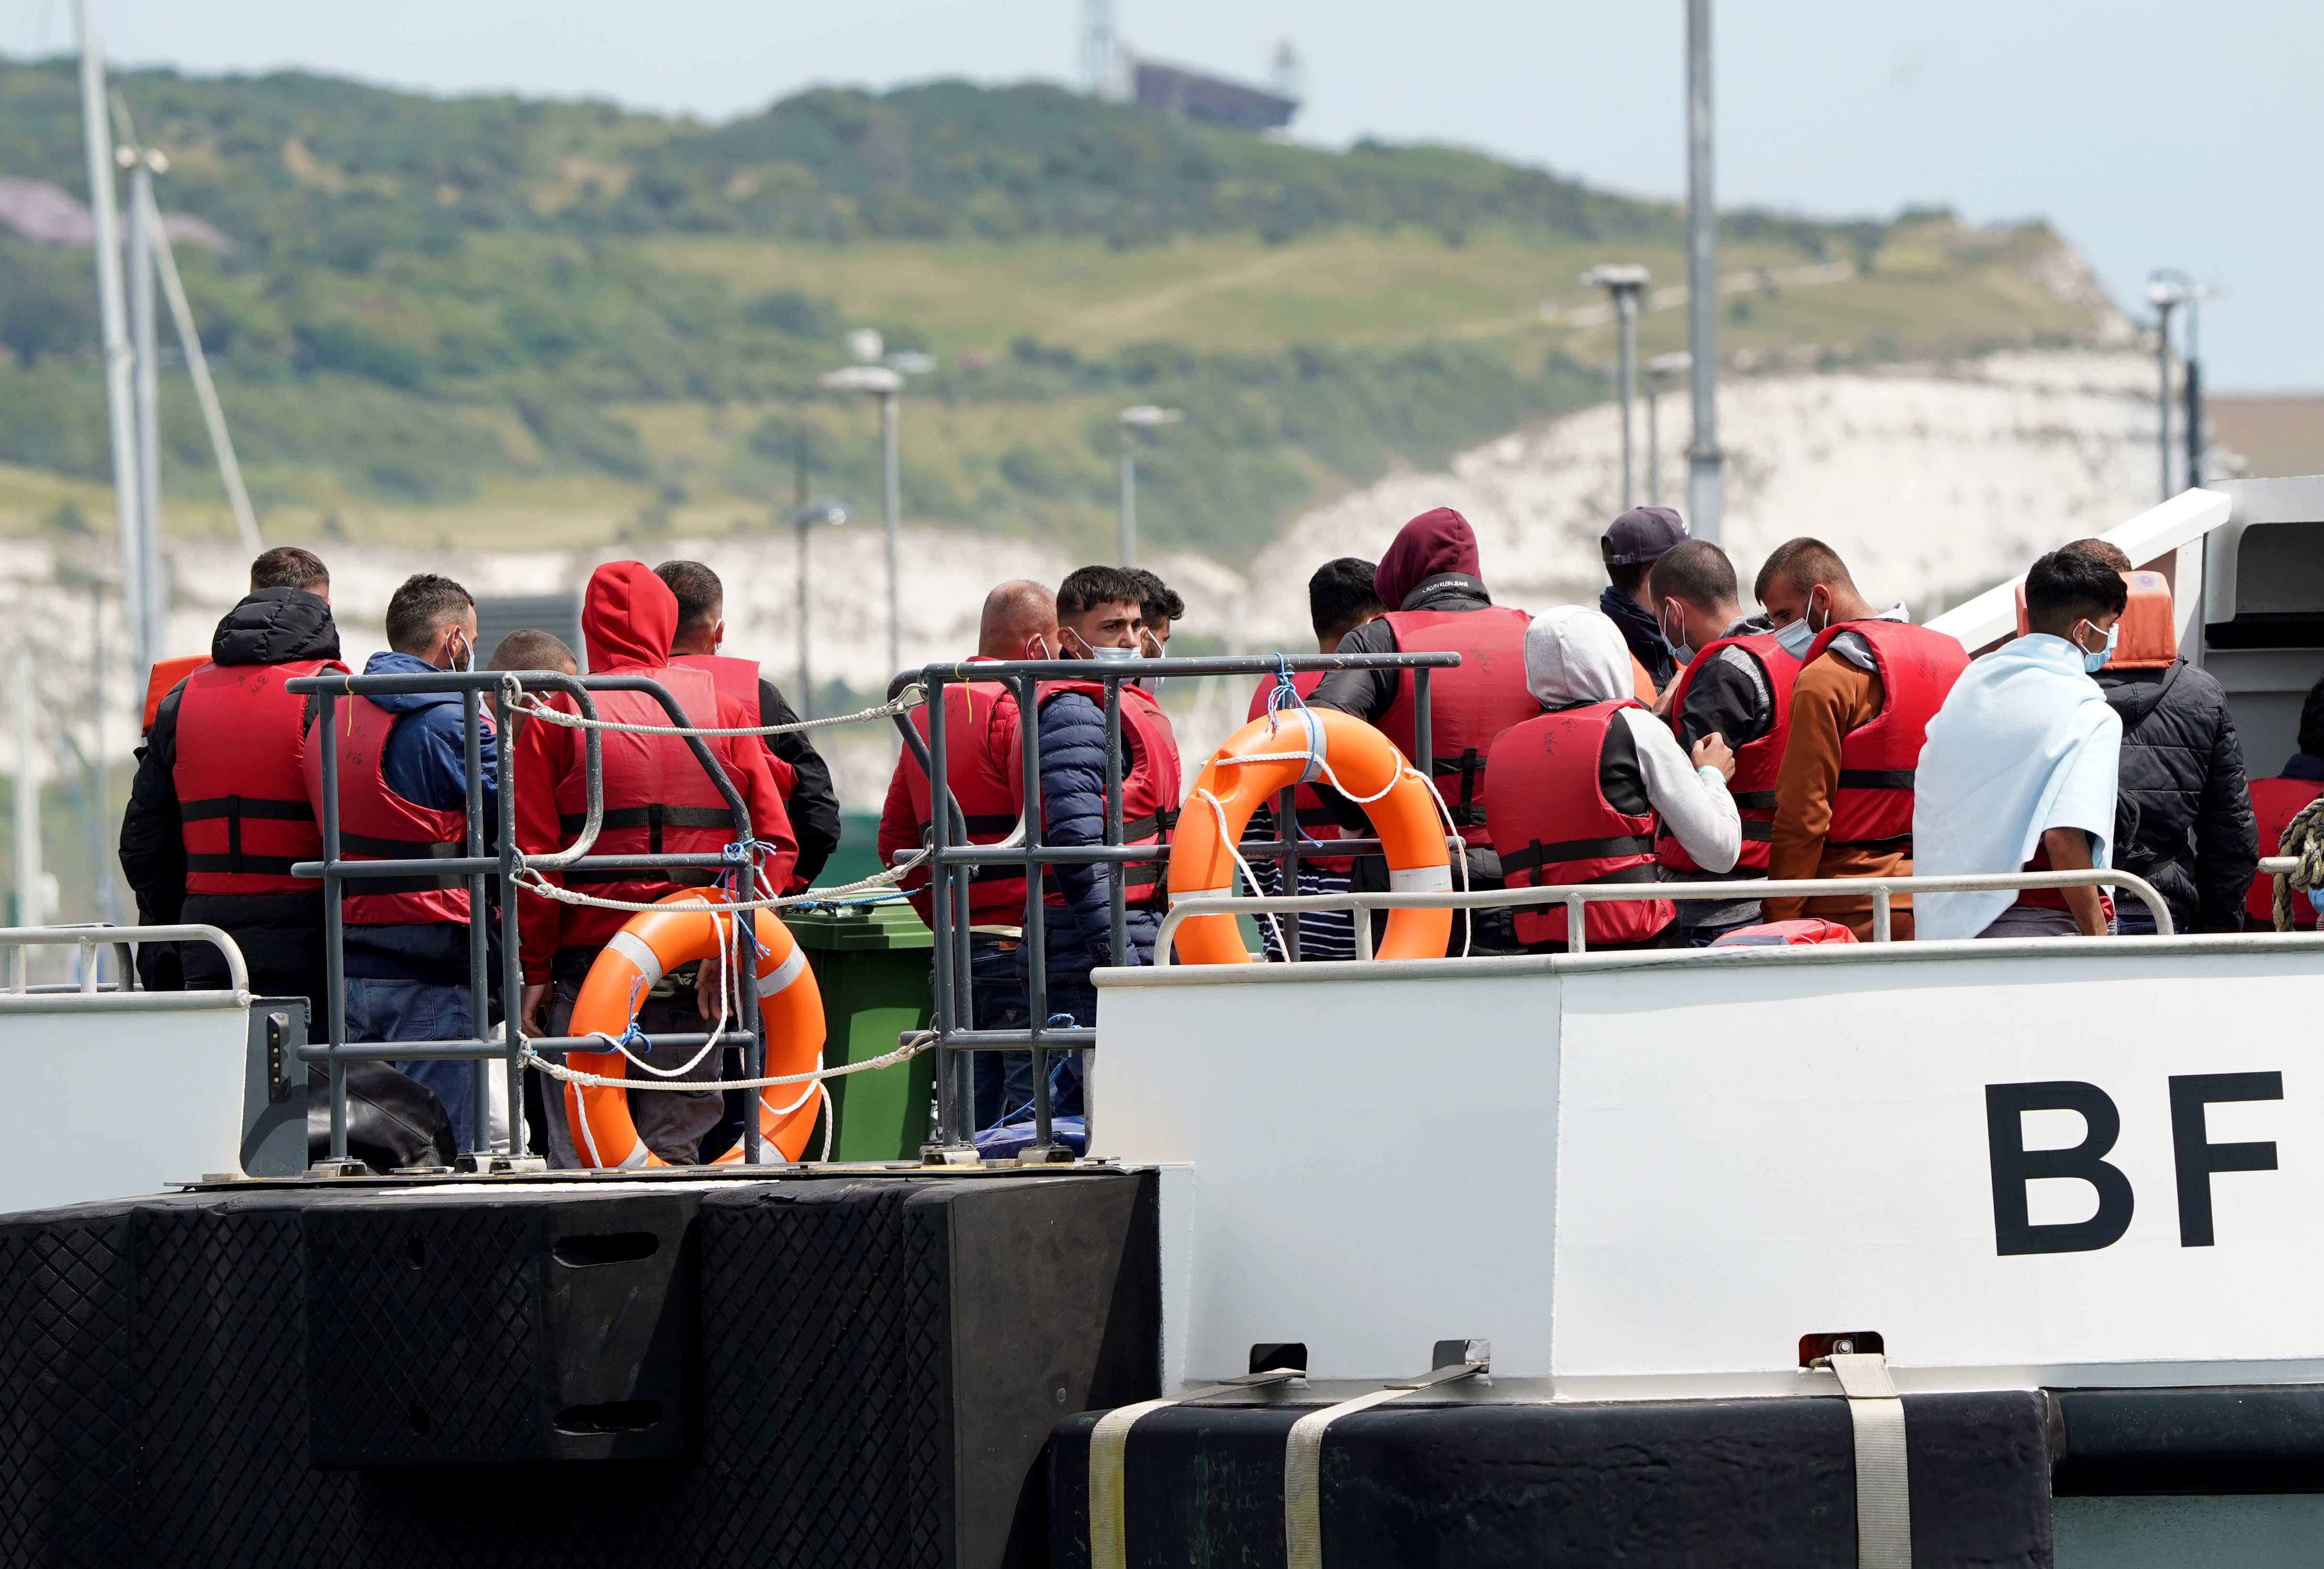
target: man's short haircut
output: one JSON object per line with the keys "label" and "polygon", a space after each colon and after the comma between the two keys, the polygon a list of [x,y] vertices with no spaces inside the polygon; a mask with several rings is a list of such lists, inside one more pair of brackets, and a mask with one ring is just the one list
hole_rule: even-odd
{"label": "man's short haircut", "polygon": [[2061,626],[2070,628],[2079,621],[2125,610],[2127,601],[2127,586],[2117,569],[2093,557],[2068,547],[2055,550],[2037,559],[2027,573],[2025,586],[2029,627],[2036,632]]}
{"label": "man's short haircut", "polygon": [[[2299,724],[2297,742],[2300,751],[2311,756],[2324,757],[2324,678],[2320,678],[2309,690],[2302,704]],[[2263,854],[2274,854],[2272,849],[2263,845]]]}
{"label": "man's short haircut", "polygon": [[287,588],[312,592],[329,586],[329,572],[320,558],[309,550],[295,546],[278,546],[265,550],[252,561],[250,571],[250,591]]}
{"label": "man's short haircut", "polygon": [[2070,542],[2060,549],[2092,558],[2117,572],[2133,571],[2134,566],[2128,555],[2117,546],[2098,538],[2087,538]]}
{"label": "man's short haircut", "polygon": [[1348,556],[1328,561],[1312,575],[1308,586],[1312,625],[1318,637],[1347,630],[1385,611],[1376,587],[1374,562]]}
{"label": "man's short haircut", "polygon": [[502,638],[493,651],[485,668],[494,670],[557,670],[570,665],[577,669],[578,662],[571,649],[554,634],[542,629],[522,628],[510,632]]}
{"label": "man's short haircut", "polygon": [[653,568],[656,576],[670,589],[678,605],[678,626],[679,630],[710,625],[723,615],[723,583],[714,570],[698,561],[670,559]]}
{"label": "man's short haircut", "polygon": [[1176,622],[1185,614],[1185,604],[1182,597],[1155,573],[1144,568],[1128,568],[1126,574],[1137,587],[1142,622],[1150,626],[1162,622]]}
{"label": "man's short haircut", "polygon": [[1691,605],[1711,607],[1735,605],[1738,592],[1738,579],[1730,559],[1716,542],[1702,540],[1689,540],[1666,552],[1652,565],[1650,612],[1656,609],[1664,599],[1674,598]]}
{"label": "man's short haircut", "polygon": [[393,593],[385,614],[385,630],[390,647],[396,651],[416,655],[427,655],[442,629],[474,607],[473,596],[457,582],[439,575],[421,573],[410,577]]}
{"label": "man's short haircut", "polygon": [[1838,553],[1822,541],[1808,537],[1798,537],[1780,544],[1766,558],[1755,581],[1755,597],[1764,604],[1770,589],[1779,582],[1803,592],[1817,584],[1843,586],[1853,592],[1856,585]]}
{"label": "man's short haircut", "polygon": [[1139,608],[1143,615],[1143,596],[1140,586],[1130,571],[1110,565],[1091,565],[1077,569],[1066,577],[1058,588],[1056,605],[1061,620],[1081,615],[1095,605],[1124,602]]}

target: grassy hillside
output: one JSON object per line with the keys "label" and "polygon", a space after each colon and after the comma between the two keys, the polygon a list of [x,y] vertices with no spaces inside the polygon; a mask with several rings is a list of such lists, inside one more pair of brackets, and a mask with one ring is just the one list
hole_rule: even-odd
{"label": "grassy hillside", "polygon": [[[817,487],[876,504],[876,434],[867,408],[814,388],[853,325],[938,356],[906,400],[905,506],[911,516],[1090,544],[1111,538],[1113,410],[1137,401],[1183,406],[1189,420],[1150,444],[1141,472],[1141,521],[1149,538],[1244,558],[1287,518],[1331,494],[1602,396],[1610,337],[1574,278],[1597,261],[1643,261],[1665,285],[1684,279],[1678,212],[1462,151],[1367,144],[1336,153],[1231,135],[1047,88],[936,85],[881,96],[816,90],[717,127],[574,103],[428,98],[298,75],[207,80],[136,72],[119,83],[148,140],[173,159],[161,197],[233,238],[222,259],[188,247],[180,258],[269,533],[528,545],[768,526],[804,453]],[[1746,360],[1878,361],[2087,335],[2091,305],[2049,282],[2068,258],[2046,230],[1968,231],[1940,213],[1842,225],[1745,212],[1726,219],[1722,266],[1757,277],[1726,300],[1726,346]],[[69,527],[98,504],[106,460],[88,255],[0,240],[0,527]],[[75,82],[62,63],[0,63],[0,171],[81,187]],[[163,400],[173,531],[225,530],[198,417],[176,377]],[[1649,312],[1641,337],[1648,353],[1683,344],[1680,310]]]}

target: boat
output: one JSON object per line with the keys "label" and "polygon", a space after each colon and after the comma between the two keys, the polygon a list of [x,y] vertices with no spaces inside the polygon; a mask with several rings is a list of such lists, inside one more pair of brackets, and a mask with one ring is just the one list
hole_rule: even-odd
{"label": "boat", "polygon": [[[453,1168],[374,1173],[348,1153],[343,1066],[401,1048],[354,1046],[298,1001],[252,995],[230,938],[209,928],[63,928],[0,930],[0,946],[78,949],[79,984],[0,992],[8,1140],[0,1168],[0,1561],[10,1564],[642,1563],[985,1565],[1554,1564],[2136,1564],[2304,1562],[2324,1516],[2324,1334],[2308,1229],[2324,1197],[2309,1103],[2324,1087],[2313,1026],[2324,934],[2276,932],[1101,968],[1096,1028],[977,1032],[965,1026],[965,875],[982,863],[1129,864],[1153,849],[1044,846],[1037,820],[1003,846],[973,846],[942,812],[933,841],[936,1019],[897,1052],[937,1052],[938,1125],[918,1163],[791,1161],[765,1147],[726,1167],[548,1170],[511,1139]],[[2173,585],[2181,650],[2226,685],[2249,756],[2282,754],[2324,647],[2324,479],[2241,482],[2183,494],[2107,536]],[[1007,1048],[1092,1052],[1086,1154],[1070,1148],[1040,1095],[1028,1147],[1005,1159],[980,1151],[962,1112],[973,1052]],[[222,992],[151,992],[98,983],[99,949],[168,940],[218,943],[235,978]],[[470,690],[503,719],[525,693],[654,689],[642,678],[452,673],[309,681],[323,708],[384,681]],[[1134,674],[1252,676],[1390,660],[1424,673],[1455,655],[1184,658],[1093,669],[1109,687]],[[1622,896],[1565,889],[1326,895],[1342,907],[1424,908]],[[2011,635],[2010,584],[1934,622],[1974,650]],[[493,1035],[457,1047],[521,1086],[562,1045]],[[1158,949],[1187,920],[1316,907],[1220,892],[1180,897]],[[399,864],[345,860],[331,821],[316,873],[337,890]],[[512,851],[429,866],[518,885]],[[1037,683],[1058,667],[980,663],[978,678]],[[595,865],[595,808],[558,864]],[[2028,876],[2153,891],[2124,872]],[[914,677],[930,697],[963,672],[933,665]],[[1905,896],[1929,879],[1853,883]],[[943,778],[941,702],[927,742]]]}

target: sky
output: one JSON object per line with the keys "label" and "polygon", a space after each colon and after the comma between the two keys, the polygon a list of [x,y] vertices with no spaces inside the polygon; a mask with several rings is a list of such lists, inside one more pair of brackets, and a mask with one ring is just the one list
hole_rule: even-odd
{"label": "sky", "polygon": [[[2223,392],[2324,389],[2324,292],[2310,283],[2324,249],[2324,98],[2309,79],[2324,51],[2324,6],[2309,0],[2215,0],[2201,7],[2149,0],[1959,0],[1941,7],[1829,0],[1714,0],[1719,198],[1829,216],[1888,215],[1906,205],[1948,204],[1973,222],[2045,218],[2087,252],[2118,303],[2141,315],[2149,272],[2175,266],[2222,291],[2202,312],[2206,381]],[[94,0],[110,57],[206,74],[296,67],[423,89],[602,97],[635,107],[719,118],[749,112],[813,83],[884,87],[947,76],[988,82],[1074,76],[1079,0],[853,0],[845,6],[775,0],[406,0],[373,7],[288,0]],[[1676,197],[1684,187],[1683,0],[1627,0],[1592,5],[1477,0],[1116,0],[1120,33],[1139,53],[1262,79],[1277,41],[1291,38],[1303,60],[1307,102],[1297,132],[1319,145],[1361,137],[1456,142],[1635,193]],[[0,0],[0,52],[55,52],[71,43],[71,0]]]}

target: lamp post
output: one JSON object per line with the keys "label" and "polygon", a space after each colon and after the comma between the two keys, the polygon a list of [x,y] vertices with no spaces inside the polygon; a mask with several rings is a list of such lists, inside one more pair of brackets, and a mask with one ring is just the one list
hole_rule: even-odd
{"label": "lamp post", "polygon": [[1120,503],[1119,549],[1120,565],[1125,568],[1136,567],[1136,516],[1134,432],[1140,429],[1153,429],[1179,422],[1185,418],[1181,411],[1148,404],[1123,408],[1117,414],[1118,458]]}
{"label": "lamp post", "polygon": [[797,535],[798,658],[799,711],[802,718],[813,718],[814,693],[811,682],[809,646],[809,531],[814,524],[844,525],[849,517],[843,504],[834,498],[822,497],[796,507],[789,516]]}
{"label": "lamp post", "polygon": [[899,397],[904,382],[900,371],[882,365],[856,365],[823,375],[820,384],[829,389],[861,392],[879,400],[882,431],[883,494],[889,633],[889,668],[891,673],[901,668],[899,586],[900,499],[898,442]]}
{"label": "lamp post", "polygon": [[1687,45],[1689,127],[1688,230],[1689,337],[1692,436],[1689,450],[1688,508],[1691,537],[1720,542],[1723,506],[1723,458],[1716,430],[1717,316],[1719,299],[1717,263],[1717,218],[1713,192],[1710,0],[1687,0]]}
{"label": "lamp post", "polygon": [[2216,289],[2196,283],[2187,273],[2174,269],[2158,269],[2151,274],[2148,299],[2157,310],[2159,383],[2158,398],[2160,460],[2163,499],[2170,500],[2170,404],[2171,401],[2169,329],[2171,310],[2183,304],[2188,309],[2186,348],[2182,357],[2185,383],[2186,470],[2188,488],[2201,485],[2204,447],[2204,420],[2199,352],[2200,301],[2216,294]]}
{"label": "lamp post", "polygon": [[1690,371],[1692,356],[1686,351],[1678,351],[1656,356],[1647,364],[1647,473],[1648,505],[1660,505],[1659,470],[1658,395],[1667,381]]}
{"label": "lamp post", "polygon": [[1646,268],[1634,264],[1603,264],[1582,275],[1582,285],[1606,288],[1619,327],[1618,372],[1620,393],[1622,452],[1622,510],[1628,511],[1635,503],[1635,487],[1632,425],[1632,408],[1636,394],[1636,324],[1640,298],[1650,280]]}

